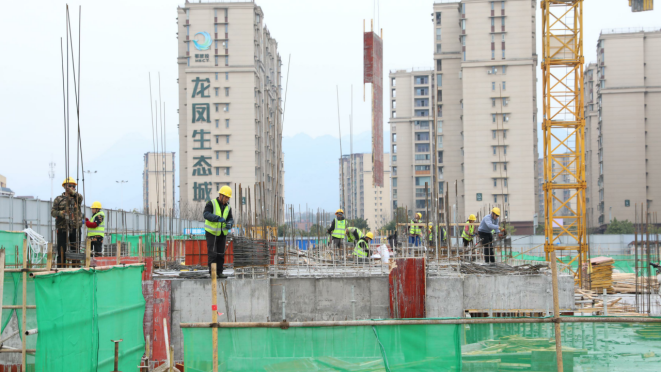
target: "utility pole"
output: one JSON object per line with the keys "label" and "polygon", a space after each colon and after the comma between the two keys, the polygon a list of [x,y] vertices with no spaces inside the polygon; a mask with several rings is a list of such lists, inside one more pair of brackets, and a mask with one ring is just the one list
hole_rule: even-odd
{"label": "utility pole", "polygon": [[51,202],[53,199],[53,181],[55,176],[54,169],[57,163],[51,162],[50,161],[49,166],[50,169],[48,175],[49,175],[51,186],[51,192],[50,196]]}
{"label": "utility pole", "polygon": [[126,180],[118,180],[120,181],[116,181],[116,183],[120,184],[120,188],[121,200],[120,209],[124,210],[123,201],[123,190],[122,186],[124,183],[128,183],[128,181]]}

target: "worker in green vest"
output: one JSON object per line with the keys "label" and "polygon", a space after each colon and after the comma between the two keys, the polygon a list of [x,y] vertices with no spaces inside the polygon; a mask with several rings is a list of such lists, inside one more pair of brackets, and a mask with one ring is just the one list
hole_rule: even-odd
{"label": "worker in green vest", "polygon": [[102,250],[105,231],[105,213],[101,210],[102,206],[99,201],[94,201],[91,207],[93,215],[91,221],[86,217],[85,222],[87,229],[87,237],[91,242],[91,247],[92,249],[90,253],[93,257],[98,257],[102,256]]}
{"label": "worker in green vest", "polygon": [[466,224],[462,232],[463,244],[464,247],[468,247],[473,240],[474,234],[474,227],[476,227],[472,224],[476,222],[476,216],[473,214],[471,214],[468,219]]}
{"label": "worker in green vest", "polygon": [[370,250],[369,244],[373,238],[373,233],[369,232],[359,239],[352,253],[358,257],[363,259],[367,258],[368,254]]}
{"label": "worker in green vest", "polygon": [[342,243],[345,237],[346,233],[346,220],[344,217],[344,212],[342,209],[338,209],[335,214],[336,218],[332,222],[331,226],[327,229],[327,233],[331,235],[332,241],[332,245],[338,248],[342,248]]}
{"label": "worker in green vest", "polygon": [[363,236],[363,234],[360,229],[359,229],[355,227],[348,227],[347,226],[346,231],[347,242],[350,243],[358,242]]}
{"label": "worker in green vest", "polygon": [[409,239],[409,244],[417,247],[418,246],[420,245],[420,239],[422,231],[420,227],[415,225],[416,224],[420,223],[422,216],[420,213],[416,213],[414,220],[410,220]]}
{"label": "worker in green vest", "polygon": [[232,189],[227,185],[220,188],[218,197],[208,202],[205,207],[203,214],[205,221],[205,232],[207,244],[208,262],[209,271],[211,276],[211,264],[216,263],[217,278],[226,278],[227,276],[223,274],[224,255],[226,247],[226,237],[233,224],[233,217],[229,201],[232,195]]}

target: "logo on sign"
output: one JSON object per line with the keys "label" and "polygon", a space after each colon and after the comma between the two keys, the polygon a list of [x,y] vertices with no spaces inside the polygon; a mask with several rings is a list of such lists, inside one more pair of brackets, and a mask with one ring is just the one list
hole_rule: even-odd
{"label": "logo on sign", "polygon": [[194,37],[201,34],[204,38],[205,39],[203,41],[199,43],[198,41],[194,39],[193,43],[196,49],[201,50],[208,50],[210,47],[212,43],[211,37],[209,33],[207,32],[199,32],[194,35]]}

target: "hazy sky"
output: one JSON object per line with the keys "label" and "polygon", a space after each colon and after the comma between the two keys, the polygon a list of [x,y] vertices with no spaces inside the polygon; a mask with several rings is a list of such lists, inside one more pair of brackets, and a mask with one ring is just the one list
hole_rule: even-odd
{"label": "hazy sky", "polygon": [[[363,101],[362,70],[362,26],[365,18],[369,29],[371,19],[378,12],[376,26],[384,29],[384,61],[385,83],[390,69],[432,66],[432,1],[381,1],[377,12],[373,1],[344,1],[264,0],[257,3],[264,9],[266,25],[279,43],[285,82],[289,55],[291,60],[284,135],[292,136],[298,133],[338,136],[338,111],[336,103],[336,85],[340,90],[340,112],[343,134],[348,133],[351,85],[354,92],[354,133],[368,131],[370,127],[370,104]],[[145,145],[138,153],[152,151],[151,137],[148,74],[152,72],[153,94],[158,94],[157,73],[161,73],[161,96],[166,105],[165,115],[168,143],[175,143],[177,117],[176,7],[184,2],[160,0],[120,0],[111,2],[89,1],[70,3],[77,43],[78,4],[82,6],[81,67],[81,128],[85,161],[90,165],[109,148],[120,149],[126,137],[139,139]],[[2,38],[1,47],[7,54],[0,61],[0,144],[1,154],[0,173],[7,177],[9,186],[20,195],[34,195],[47,199],[50,195],[48,164],[51,160],[57,163],[55,181],[57,194],[64,174],[64,160],[62,82],[60,59],[60,39],[65,33],[65,2],[51,0],[38,1],[17,1],[4,3],[3,12],[8,15],[0,24],[2,34],[15,36]],[[595,45],[601,28],[633,27],[660,27],[660,11],[637,13],[630,13],[626,0],[586,0],[584,4],[585,46],[586,62],[595,60]],[[127,160],[119,156],[113,172],[98,168],[100,182],[113,183]],[[123,192],[138,201],[142,193],[141,179],[134,176]],[[119,191],[119,187],[107,188],[105,198]],[[72,134],[76,122],[72,91]],[[286,156],[286,171],[293,163]],[[76,167],[73,153],[71,167]],[[142,163],[142,156],[134,161]]]}

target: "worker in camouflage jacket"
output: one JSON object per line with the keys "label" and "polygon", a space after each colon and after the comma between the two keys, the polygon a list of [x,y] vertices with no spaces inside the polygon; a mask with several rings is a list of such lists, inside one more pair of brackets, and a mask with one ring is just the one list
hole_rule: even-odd
{"label": "worker in camouflage jacket", "polygon": [[67,245],[71,246],[75,250],[77,241],[80,245],[81,229],[83,221],[81,210],[83,196],[76,191],[77,184],[73,178],[69,177],[63,181],[62,185],[65,191],[54,200],[51,211],[51,216],[56,218],[57,244],[56,250],[58,257],[57,261],[59,266],[63,267],[66,257]]}

